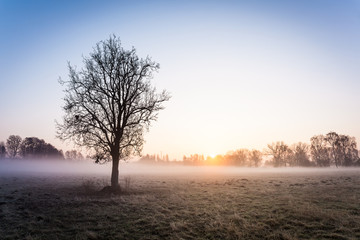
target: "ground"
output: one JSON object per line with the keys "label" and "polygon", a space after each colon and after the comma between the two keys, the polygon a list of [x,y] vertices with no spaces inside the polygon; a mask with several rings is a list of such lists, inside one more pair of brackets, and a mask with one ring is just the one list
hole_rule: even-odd
{"label": "ground", "polygon": [[161,173],[143,173],[123,174],[120,180],[123,192],[119,195],[98,192],[108,183],[109,175],[97,174],[74,173],[68,174],[22,173],[0,172],[0,239],[7,239],[360,239],[360,169],[334,169],[329,171],[321,169],[291,171],[286,169],[276,171],[266,170],[249,170],[237,171],[193,171],[169,174]]}

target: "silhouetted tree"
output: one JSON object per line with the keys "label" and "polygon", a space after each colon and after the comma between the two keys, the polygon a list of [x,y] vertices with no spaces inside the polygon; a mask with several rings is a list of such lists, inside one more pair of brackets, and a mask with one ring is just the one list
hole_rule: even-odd
{"label": "silhouetted tree", "polygon": [[249,156],[250,166],[259,167],[262,161],[262,153],[258,150],[252,150],[249,152]]}
{"label": "silhouetted tree", "polygon": [[234,165],[241,166],[247,166],[248,164],[248,160],[249,150],[245,149],[239,149],[233,152],[234,160]]}
{"label": "silhouetted tree", "polygon": [[306,167],[310,166],[311,164],[308,153],[309,151],[309,147],[306,143],[298,142],[300,143],[295,144],[291,147],[292,153],[292,158],[291,165],[295,166],[299,166]]}
{"label": "silhouetted tree", "polygon": [[341,166],[353,166],[358,159],[358,153],[357,146],[355,138],[347,136],[348,135],[340,135],[334,132],[331,132],[327,134],[325,138],[329,145],[330,153],[331,160],[335,163],[336,167]]}
{"label": "silhouetted tree", "polygon": [[356,141],[354,137],[344,136],[342,136],[340,142],[342,143],[344,154],[344,156],[342,164],[344,166],[348,166],[357,165],[357,163],[359,160],[359,154],[357,149],[357,145]]}
{"label": "silhouetted tree", "polygon": [[21,142],[20,149],[20,154],[23,158],[30,159],[62,159],[63,157],[62,153],[52,145],[47,143],[43,140],[35,137],[27,137]]}
{"label": "silhouetted tree", "polygon": [[118,188],[119,169],[119,160],[134,154],[140,154],[144,142],[143,133],[150,125],[151,121],[156,120],[158,111],[163,109],[162,103],[169,100],[170,96],[167,92],[157,93],[155,88],[149,83],[154,71],[159,70],[159,65],[149,58],[141,59],[137,56],[134,48],[127,50],[123,49],[119,38],[112,36],[108,40],[99,42],[88,58],[84,58],[84,68],[78,71],[69,64],[69,81],[60,81],[65,87],[65,104],[64,108],[65,114],[62,124],[58,124],[58,137],[63,140],[73,140],[77,145],[86,147],[94,151],[94,157],[96,162],[112,161],[111,186],[114,190]]}
{"label": "silhouetted tree", "polygon": [[312,157],[318,166],[330,166],[333,162],[336,167],[341,166],[348,166],[355,165],[359,158],[358,153],[356,141],[354,137],[350,137],[346,135],[340,135],[335,132],[330,132],[324,136],[322,135],[315,136],[311,138],[311,153]]}
{"label": "silhouetted tree", "polygon": [[330,166],[330,155],[326,140],[324,136],[325,135],[317,135],[315,136],[314,136],[310,139],[311,143],[310,150],[312,159],[315,163],[318,166],[322,167],[326,167]]}
{"label": "silhouetted tree", "polygon": [[183,158],[183,164],[188,165],[203,165],[205,161],[205,159],[203,155],[195,154],[193,154],[188,157],[184,155]]}
{"label": "silhouetted tree", "polygon": [[0,142],[0,159],[4,159],[6,156],[6,150],[4,142]]}
{"label": "silhouetted tree", "polygon": [[341,163],[341,156],[342,154],[340,149],[339,148],[339,140],[340,136],[335,132],[328,132],[330,133],[326,134],[325,138],[324,138],[328,145],[329,151],[330,162],[336,163],[335,164],[337,168]]}
{"label": "silhouetted tree", "polygon": [[286,166],[286,165],[289,161],[291,151],[289,147],[281,141],[282,142],[271,143],[273,144],[268,144],[268,149],[267,153],[273,157],[273,163],[274,167],[277,167]]}
{"label": "silhouetted tree", "polygon": [[14,158],[15,158],[18,153],[20,149],[20,145],[22,140],[20,136],[16,135],[10,135],[7,140],[6,145],[7,151],[9,155],[9,157]]}

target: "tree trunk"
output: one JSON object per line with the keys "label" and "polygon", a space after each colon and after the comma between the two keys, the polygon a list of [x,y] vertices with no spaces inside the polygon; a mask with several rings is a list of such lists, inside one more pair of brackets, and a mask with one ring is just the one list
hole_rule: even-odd
{"label": "tree trunk", "polygon": [[112,159],[112,167],[111,182],[111,186],[114,190],[119,188],[119,156],[114,156],[113,154]]}

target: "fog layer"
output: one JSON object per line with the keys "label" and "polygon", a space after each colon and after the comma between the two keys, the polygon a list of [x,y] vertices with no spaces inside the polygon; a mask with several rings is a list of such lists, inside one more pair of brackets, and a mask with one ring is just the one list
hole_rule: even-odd
{"label": "fog layer", "polygon": [[[148,174],[163,175],[200,175],[237,174],[246,175],[250,174],[271,173],[323,173],[349,171],[360,171],[360,168],[295,168],[291,167],[283,168],[272,168],[268,167],[258,168],[245,168],[237,167],[215,166],[191,166],[175,165],[169,166],[149,165],[136,163],[122,162],[119,168],[120,176],[125,175],[140,174],[144,175]],[[53,174],[98,175],[110,175],[111,171],[111,162],[102,165],[94,163],[90,161],[74,162],[70,161],[38,160],[23,160],[8,160],[0,161],[0,175],[37,174]]]}

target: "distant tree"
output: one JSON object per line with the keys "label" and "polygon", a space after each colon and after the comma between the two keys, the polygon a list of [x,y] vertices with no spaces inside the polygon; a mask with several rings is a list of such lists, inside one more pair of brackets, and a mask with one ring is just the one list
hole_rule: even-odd
{"label": "distant tree", "polygon": [[166,91],[159,93],[149,84],[154,72],[159,69],[159,65],[149,58],[141,59],[136,55],[135,49],[127,50],[123,49],[119,38],[112,36],[108,40],[98,43],[88,58],[84,58],[85,67],[79,71],[69,65],[69,81],[60,81],[66,86],[63,124],[57,124],[59,138],[63,140],[72,140],[79,146],[83,146],[93,150],[95,162],[101,162],[112,161],[111,188],[116,191],[119,186],[119,160],[133,155],[140,154],[144,142],[143,134],[148,128],[151,122],[157,119],[158,112],[163,109],[162,103],[171,99]]}
{"label": "distant tree", "polygon": [[250,166],[259,167],[262,161],[262,153],[258,150],[252,150],[249,152],[249,156]]}
{"label": "distant tree", "polygon": [[317,135],[315,136],[314,136],[310,139],[311,143],[310,150],[311,156],[316,165],[320,167],[326,167],[330,166],[330,155],[329,150],[327,146],[327,142],[324,135]]}
{"label": "distant tree", "polygon": [[358,158],[358,153],[356,141],[354,137],[352,137],[345,135],[338,134],[335,132],[329,132],[324,138],[327,144],[328,153],[329,155],[329,159],[330,163],[334,163],[336,167],[343,166],[350,166],[354,165],[357,161],[359,157]]}
{"label": "distant tree", "polygon": [[234,159],[234,165],[241,166],[247,166],[249,164],[248,161],[249,150],[245,149],[239,149],[233,152]]}
{"label": "distant tree", "polygon": [[[204,156],[202,155],[197,154],[193,154],[188,157],[184,155],[183,158],[183,164],[186,165],[203,165],[205,162]],[[168,160],[168,157],[167,158]]]}
{"label": "distant tree", "polygon": [[282,142],[271,143],[273,144],[268,144],[268,149],[267,154],[272,156],[273,160],[273,164],[275,168],[276,167],[286,166],[288,162],[289,163],[291,151],[289,147],[281,141]]}
{"label": "distant tree", "polygon": [[356,141],[354,137],[352,137],[345,135],[340,135],[334,132],[331,132],[326,135],[326,139],[329,144],[329,148],[331,153],[331,158],[337,167],[340,166],[351,166],[355,164],[358,159],[358,153]]}
{"label": "distant tree", "polygon": [[328,132],[330,133],[326,134],[325,138],[324,138],[328,145],[330,161],[334,163],[335,163],[336,167],[337,167],[342,164],[341,163],[342,154],[341,152],[339,143],[340,137],[336,132]]}
{"label": "distant tree", "polygon": [[307,167],[311,165],[311,164],[308,153],[309,151],[309,146],[305,143],[300,142],[296,144],[295,144],[291,147],[292,153],[292,160],[291,162],[293,166],[298,166]]}
{"label": "distant tree", "polygon": [[356,165],[356,164],[359,159],[358,151],[357,149],[357,145],[356,141],[354,137],[350,137],[345,135],[340,135],[339,141],[337,143],[338,147],[342,154],[341,159],[341,165],[344,166],[351,166]]}
{"label": "distant tree", "polygon": [[15,156],[19,153],[20,147],[20,146],[22,139],[20,136],[16,135],[10,135],[7,140],[6,145],[7,151],[9,155],[9,157],[13,158],[17,157]]}
{"label": "distant tree", "polygon": [[69,150],[71,151],[66,151],[65,154],[65,159],[72,160],[83,160],[84,158],[82,154],[80,154],[82,153],[75,150]]}
{"label": "distant tree", "polygon": [[0,142],[0,159],[4,159],[6,156],[6,148],[4,142]]}
{"label": "distant tree", "polygon": [[63,157],[62,153],[52,145],[47,143],[43,140],[35,137],[27,137],[21,142],[20,149],[20,154],[23,158],[30,159],[62,159]]}

